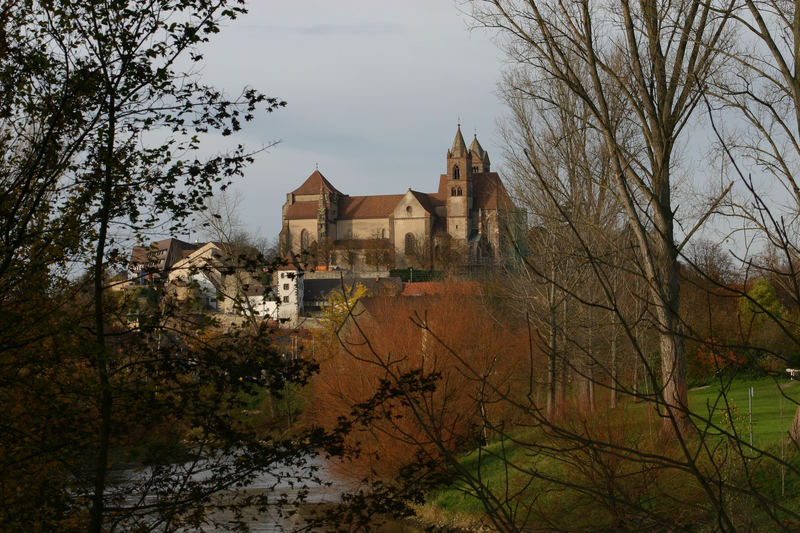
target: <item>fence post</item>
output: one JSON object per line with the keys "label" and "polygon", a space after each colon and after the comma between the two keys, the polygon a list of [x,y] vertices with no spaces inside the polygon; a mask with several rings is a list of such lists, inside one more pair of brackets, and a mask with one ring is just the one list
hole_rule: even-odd
{"label": "fence post", "polygon": [[754,394],[754,388],[751,386],[749,389],[749,419],[750,441],[750,446],[753,447],[753,430],[752,407],[752,401]]}

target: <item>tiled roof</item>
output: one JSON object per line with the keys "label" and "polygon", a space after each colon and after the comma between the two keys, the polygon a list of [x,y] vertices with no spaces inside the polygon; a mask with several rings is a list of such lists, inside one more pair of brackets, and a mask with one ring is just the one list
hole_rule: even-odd
{"label": "tiled roof", "polygon": [[512,207],[512,203],[497,173],[491,172],[475,175],[473,183],[473,190],[474,204],[476,208],[493,209],[508,209]]}
{"label": "tiled roof", "polygon": [[401,296],[449,295],[453,294],[468,295],[476,295],[480,293],[481,289],[480,283],[476,282],[407,282]]}
{"label": "tiled roof", "polygon": [[[206,244],[205,242],[201,243],[190,243],[176,239],[167,239],[166,241],[172,241],[170,242],[166,242],[166,247],[174,246],[182,255],[186,251],[190,253],[200,248]],[[159,241],[159,245],[165,242],[165,241]]]}
{"label": "tiled roof", "polygon": [[300,219],[316,219],[318,212],[318,201],[303,201],[301,202],[296,202],[288,207],[285,219],[289,220]]}
{"label": "tiled roof", "polygon": [[318,170],[315,170],[303,184],[291,193],[298,195],[309,195],[318,194],[321,188],[326,191],[343,194],[335,188]]}
{"label": "tiled roof", "polygon": [[438,190],[436,194],[437,199],[441,202],[445,203],[449,194],[447,190],[447,175],[445,174],[440,175],[440,180]]}
{"label": "tiled roof", "polygon": [[339,199],[339,219],[388,218],[396,206],[405,195],[378,195],[376,196],[345,196]]}
{"label": "tiled roof", "polygon": [[[339,198],[338,220],[389,218],[394,209],[405,195],[400,195],[349,196],[345,195]],[[318,212],[318,201],[300,201],[288,206],[285,220],[310,219],[316,219]],[[435,215],[435,207],[443,204],[442,200],[435,195],[414,191],[410,191],[426,211]]]}
{"label": "tiled roof", "polygon": [[[342,220],[387,218],[391,216],[394,209],[405,195],[348,196],[341,194],[338,205],[338,219]],[[474,204],[475,208],[496,209],[510,208],[513,204],[496,172],[474,174],[473,187]],[[445,204],[449,195],[447,188],[447,175],[441,175],[438,191],[432,194],[410,190],[412,194],[426,211],[435,215],[435,208]],[[318,201],[300,201],[288,206],[285,220],[316,219],[318,214]],[[317,170],[294,194],[313,194],[319,192],[319,184],[322,183],[326,189],[338,193]]]}
{"label": "tiled roof", "polygon": [[[161,270],[169,268],[176,262],[181,259],[188,257],[191,253],[205,245],[207,243],[190,243],[173,238],[167,238],[152,243],[148,246],[134,246],[132,250],[130,264],[131,267],[148,264],[152,267],[157,263],[157,268]],[[164,251],[164,254],[158,254],[159,251]]]}
{"label": "tiled roof", "polygon": [[431,198],[428,194],[415,191],[408,189],[426,211],[431,214],[435,214],[434,205]]}

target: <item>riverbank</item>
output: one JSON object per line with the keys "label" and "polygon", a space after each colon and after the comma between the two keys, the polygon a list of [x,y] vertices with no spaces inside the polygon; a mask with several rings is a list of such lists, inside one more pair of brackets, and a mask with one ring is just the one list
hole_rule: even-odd
{"label": "riverbank", "polygon": [[458,512],[445,510],[433,504],[426,504],[414,508],[416,514],[415,521],[420,530],[433,531],[440,533],[494,533],[496,530],[484,520],[474,515]]}

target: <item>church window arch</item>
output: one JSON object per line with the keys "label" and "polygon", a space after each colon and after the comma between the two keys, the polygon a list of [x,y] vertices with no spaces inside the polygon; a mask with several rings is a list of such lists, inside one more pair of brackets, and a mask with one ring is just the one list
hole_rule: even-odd
{"label": "church window arch", "polygon": [[307,230],[305,229],[304,228],[301,232],[300,240],[301,250],[305,250],[308,248],[309,244],[309,234]]}
{"label": "church window arch", "polygon": [[462,196],[462,189],[460,186],[457,190],[457,196]]}
{"label": "church window arch", "polygon": [[454,165],[453,170],[453,175],[454,179],[460,179],[460,170],[458,166],[456,165]]}
{"label": "church window arch", "polygon": [[406,255],[413,255],[416,245],[416,240],[413,233],[407,233],[405,236],[404,250]]}
{"label": "church window arch", "polygon": [[406,209],[406,211],[407,215],[411,216],[413,211],[411,206],[407,206]]}
{"label": "church window arch", "polygon": [[451,191],[451,196],[456,196],[456,188],[452,188]]}
{"label": "church window arch", "polygon": [[384,239],[386,238],[386,230],[384,227],[381,231],[381,238]]}

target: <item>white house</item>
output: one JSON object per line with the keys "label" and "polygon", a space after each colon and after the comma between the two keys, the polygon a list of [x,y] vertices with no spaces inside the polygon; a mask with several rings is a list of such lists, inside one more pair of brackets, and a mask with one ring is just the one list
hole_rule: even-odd
{"label": "white house", "polygon": [[223,255],[221,243],[209,242],[199,248],[186,257],[178,261],[171,266],[167,274],[168,284],[177,294],[182,287],[185,292],[178,296],[187,297],[185,290],[190,287],[197,288],[203,300],[203,308],[216,311],[218,307],[219,288],[222,284],[222,274],[217,270]]}
{"label": "white house", "polygon": [[203,298],[205,308],[231,314],[239,314],[248,311],[248,305],[258,310],[256,314],[263,316],[270,313],[264,306],[269,297],[264,295],[269,291],[258,278],[261,269],[257,250],[250,247],[232,246],[217,242],[209,242],[172,266],[168,274],[169,283],[175,288],[198,289]]}
{"label": "white house", "polygon": [[285,321],[292,325],[297,323],[303,308],[304,278],[304,272],[293,252],[289,252],[286,257],[286,264],[277,269],[273,278],[275,287],[275,291],[278,297],[277,316],[279,321]]}

